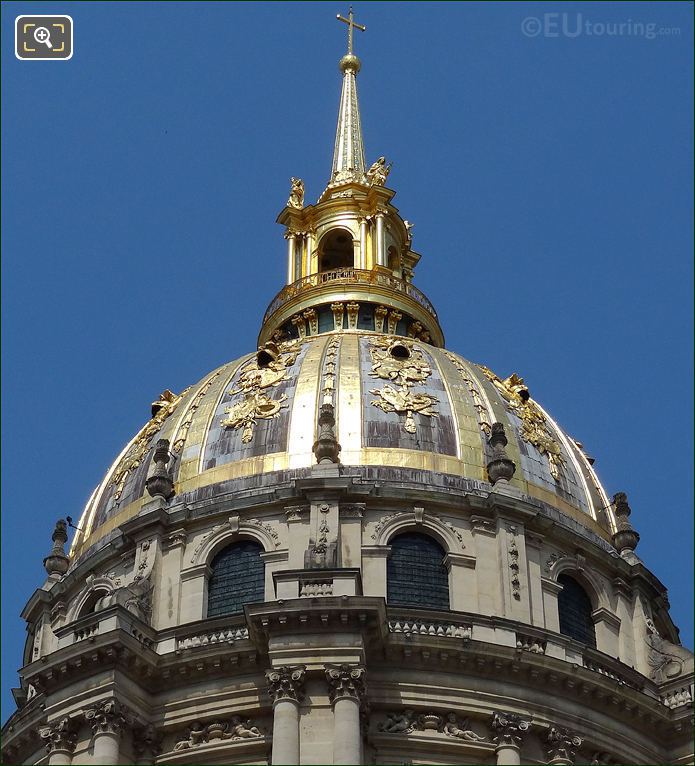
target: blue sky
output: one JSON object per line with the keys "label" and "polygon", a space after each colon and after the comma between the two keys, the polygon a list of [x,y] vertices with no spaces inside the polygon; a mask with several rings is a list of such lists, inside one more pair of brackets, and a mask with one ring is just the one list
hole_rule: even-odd
{"label": "blue sky", "polygon": [[[312,202],[328,181],[340,85],[337,61],[344,51],[345,29],[334,17],[348,8],[332,3],[7,3],[2,4],[2,278],[3,359],[2,674],[3,719],[14,709],[8,689],[15,684],[26,630],[18,613],[45,575],[42,565],[56,518],[79,515],[91,491],[122,447],[148,418],[150,402],[165,388],[179,391],[215,367],[254,349],[260,318],[285,277],[285,244],[275,220],[288,195],[290,175],[303,177]],[[438,309],[450,349],[505,375],[523,374],[532,393],[570,434],[584,443],[608,492],[627,491],[641,542],[637,552],[669,589],[673,614],[685,644],[693,647],[692,336],[692,5],[688,3],[359,3],[355,5],[356,18],[369,28],[355,40],[364,65],[358,81],[368,161],[384,153],[394,164],[389,182],[403,216],[415,222],[415,249],[423,254],[415,279]],[[74,18],[74,57],[68,62],[19,62],[13,52],[14,16],[26,13],[68,13]],[[638,29],[654,23],[654,38]]]}

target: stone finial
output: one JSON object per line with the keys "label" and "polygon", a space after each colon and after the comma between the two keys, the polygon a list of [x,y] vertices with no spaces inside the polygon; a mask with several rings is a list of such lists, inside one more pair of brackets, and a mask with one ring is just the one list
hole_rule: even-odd
{"label": "stone finial", "polygon": [[574,763],[576,755],[576,751],[582,744],[582,739],[573,733],[563,728],[552,726],[546,736],[546,749],[550,759],[549,763],[558,766],[567,766]]}
{"label": "stone finial", "polygon": [[351,698],[361,702],[364,698],[366,692],[365,681],[366,670],[362,665],[340,664],[328,664],[325,671],[327,680],[330,700],[332,704],[338,699],[345,697]]}
{"label": "stone finial", "polygon": [[508,482],[513,476],[516,468],[515,464],[508,456],[505,448],[508,443],[503,423],[496,422],[491,425],[491,434],[489,439],[489,443],[492,449],[492,458],[487,465],[487,470],[489,478],[493,485],[500,481]]}
{"label": "stone finial", "polygon": [[170,500],[174,495],[174,484],[167,469],[167,465],[170,459],[169,444],[169,440],[165,439],[158,439],[154,455],[155,468],[152,474],[146,481],[146,488],[151,497],[161,497],[166,501]]}
{"label": "stone finial", "polygon": [[51,553],[42,561],[49,577],[59,577],[65,574],[69,567],[69,558],[66,554],[64,548],[68,538],[67,529],[67,524],[65,520],[59,519],[56,524],[52,537],[53,545]]}
{"label": "stone finial", "polygon": [[628,555],[633,552],[637,546],[640,539],[639,535],[633,528],[629,520],[629,517],[631,513],[626,494],[622,492],[617,492],[613,498],[613,503],[616,519],[617,532],[612,536],[613,545],[622,556]]}
{"label": "stone finial", "polygon": [[268,670],[265,674],[268,686],[268,693],[274,705],[279,702],[285,700],[293,701],[297,703],[301,702],[304,696],[304,689],[306,665],[297,665],[295,666],[282,666]]}
{"label": "stone finial", "polygon": [[335,418],[333,405],[328,403],[321,406],[318,422],[319,426],[319,434],[318,438],[314,443],[312,449],[319,464],[332,463],[338,463],[341,447],[336,438],[335,431]]}

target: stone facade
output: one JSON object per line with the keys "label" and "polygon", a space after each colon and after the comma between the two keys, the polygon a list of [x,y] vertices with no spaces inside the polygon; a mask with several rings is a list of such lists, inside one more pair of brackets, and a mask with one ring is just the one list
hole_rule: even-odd
{"label": "stone facade", "polygon": [[[24,613],[30,628],[17,712],[6,725],[3,742],[5,763],[68,763],[419,763],[687,763],[691,757],[693,657],[676,643],[662,585],[640,564],[631,564],[586,533],[551,519],[540,503],[507,487],[462,493],[434,484],[424,489],[414,474],[411,482],[369,481],[348,466],[316,466],[304,479],[269,475],[266,489],[184,505],[155,498],[138,517],[123,526],[120,544],[113,542],[34,594]],[[406,530],[423,531],[437,539],[446,551],[451,611],[389,606],[387,599],[387,563],[392,537]],[[239,538],[256,540],[265,548],[266,602],[246,605],[243,615],[205,619],[206,591],[212,560],[221,547]],[[571,571],[592,598],[596,650],[559,633],[557,577]],[[305,570],[302,561],[321,502],[337,508],[337,567]],[[518,552],[518,600],[510,583],[509,550],[512,540]],[[96,592],[105,594],[94,611],[82,612]],[[331,587],[313,591],[305,586],[319,581]],[[132,589],[144,578],[149,587]]]}

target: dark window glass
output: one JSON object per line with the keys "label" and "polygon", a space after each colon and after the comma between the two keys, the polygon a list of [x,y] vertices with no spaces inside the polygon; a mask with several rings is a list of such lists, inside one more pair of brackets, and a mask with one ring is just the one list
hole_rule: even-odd
{"label": "dark window glass", "polygon": [[407,321],[404,319],[400,319],[397,324],[395,334],[401,336],[407,336]]}
{"label": "dark window glass", "polygon": [[357,327],[359,329],[370,330],[374,330],[374,319],[373,306],[366,304],[362,304],[359,309]]}
{"label": "dark window glass", "polygon": [[325,306],[318,309],[318,333],[331,332],[334,328],[334,316],[330,306]]}
{"label": "dark window glass", "polygon": [[415,533],[406,533],[397,536],[390,542],[391,552],[387,565],[387,600],[390,605],[413,606],[431,609],[449,609],[448,573],[444,563],[445,552],[438,543],[428,536]]}
{"label": "dark window glass", "polygon": [[260,556],[263,551],[262,545],[252,541],[240,541],[225,548],[215,556],[211,564],[212,571],[208,588],[208,618],[243,612],[243,604],[264,602],[264,563]]}
{"label": "dark window glass", "polygon": [[558,582],[564,587],[558,597],[559,620],[561,633],[595,648],[596,646],[595,628],[592,617],[592,604],[586,592],[576,580],[567,575],[559,575]]}

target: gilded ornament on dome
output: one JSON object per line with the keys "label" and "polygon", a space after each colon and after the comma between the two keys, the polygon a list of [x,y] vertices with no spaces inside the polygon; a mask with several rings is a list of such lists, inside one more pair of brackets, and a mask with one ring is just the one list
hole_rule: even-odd
{"label": "gilded ornament on dome", "polygon": [[416,433],[415,412],[432,418],[438,415],[434,408],[438,402],[437,398],[426,393],[415,393],[410,390],[414,385],[423,383],[432,374],[432,370],[420,349],[410,341],[402,339],[372,338],[369,347],[372,364],[371,376],[396,383],[399,388],[387,385],[380,389],[371,390],[371,394],[380,397],[370,403],[386,412],[395,412],[406,417],[403,426],[405,431],[412,434]]}
{"label": "gilded ornament on dome", "polygon": [[385,385],[381,390],[375,389],[370,392],[380,398],[370,403],[386,412],[396,412],[400,415],[405,415],[404,430],[412,434],[416,433],[416,424],[414,418],[414,412],[431,417],[435,417],[439,415],[433,408],[438,402],[437,398],[428,394],[420,394],[414,393],[404,384],[400,389],[396,389],[389,385]]}
{"label": "gilded ornament on dome", "polygon": [[372,365],[371,376],[393,382],[402,385],[410,386],[424,381],[431,375],[432,371],[421,350],[409,341],[384,338],[376,338],[371,340],[369,349]]}
{"label": "gilded ornament on dome", "polygon": [[[277,417],[282,409],[286,406],[287,395],[283,394],[277,399],[271,398],[264,390],[281,384],[289,379],[289,369],[295,362],[301,349],[301,344],[296,341],[287,341],[277,345],[273,343],[267,344],[259,353],[243,367],[235,388],[227,393],[233,396],[240,394],[244,397],[233,403],[225,409],[226,418],[220,422],[223,427],[235,429],[242,428],[242,443],[248,443],[252,440],[254,428],[258,420],[265,420]],[[259,364],[259,357],[262,353],[268,363]]]}
{"label": "gilded ornament on dome", "polygon": [[259,419],[269,419],[277,417],[285,402],[287,395],[283,394],[276,400],[271,399],[264,393],[257,391],[248,394],[240,401],[225,409],[225,413],[228,417],[220,422],[223,426],[235,429],[243,428],[242,437],[242,443],[249,443],[253,437],[253,429]]}
{"label": "gilded ornament on dome", "polygon": [[158,399],[151,404],[153,417],[139,432],[125,454],[120,461],[111,479],[111,484],[115,486],[114,499],[117,503],[122,494],[127,479],[141,464],[148,451],[149,443],[158,432],[167,418],[172,414],[188,391],[190,387],[178,395],[167,389],[160,394]]}
{"label": "gilded ornament on dome", "polygon": [[550,473],[555,480],[559,480],[561,467],[566,463],[559,444],[552,434],[548,426],[546,417],[531,397],[523,379],[515,373],[503,380],[488,368],[482,365],[478,365],[487,378],[491,381],[505,400],[510,411],[519,417],[522,423],[521,435],[524,440],[534,446],[548,461]]}

